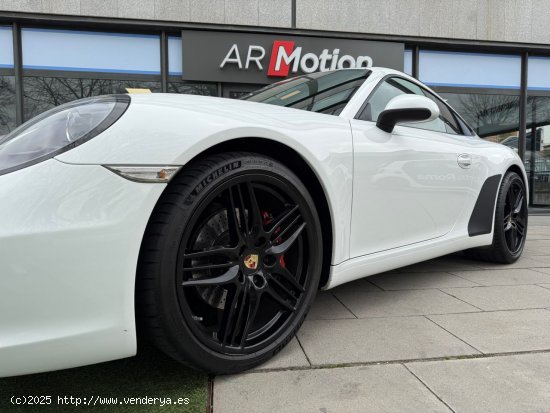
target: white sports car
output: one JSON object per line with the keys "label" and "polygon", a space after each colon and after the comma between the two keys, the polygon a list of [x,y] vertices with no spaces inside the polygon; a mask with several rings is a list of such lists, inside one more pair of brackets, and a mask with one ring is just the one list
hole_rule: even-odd
{"label": "white sports car", "polygon": [[171,94],[101,96],[64,104],[33,119],[0,140],[0,377],[66,368],[135,355],[138,331],[175,359],[211,373],[233,373],[256,366],[279,352],[299,329],[319,288],[327,289],[366,276],[457,251],[504,263],[514,262],[522,254],[527,228],[527,180],[520,157],[509,147],[481,140],[455,111],[420,82],[395,70],[372,68],[315,73],[274,84],[238,100]]}

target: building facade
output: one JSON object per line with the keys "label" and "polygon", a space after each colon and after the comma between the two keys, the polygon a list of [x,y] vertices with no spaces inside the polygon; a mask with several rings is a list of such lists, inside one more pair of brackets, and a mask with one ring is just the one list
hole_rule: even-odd
{"label": "building facade", "polygon": [[263,85],[299,74],[343,67],[387,66],[409,73],[432,87],[463,116],[482,138],[502,143],[516,149],[524,161],[529,175],[531,204],[537,206],[550,205],[550,39],[550,0],[174,0],[0,0],[0,135],[7,133],[24,121],[56,105],[79,98],[109,93],[124,93],[129,89],[148,89],[154,92],[189,93],[236,98]]}

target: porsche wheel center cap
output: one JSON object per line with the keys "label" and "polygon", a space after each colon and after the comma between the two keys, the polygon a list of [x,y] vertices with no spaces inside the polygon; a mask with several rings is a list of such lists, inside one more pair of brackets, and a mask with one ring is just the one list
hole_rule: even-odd
{"label": "porsche wheel center cap", "polygon": [[259,255],[256,253],[249,253],[244,255],[243,263],[244,267],[248,269],[249,270],[255,270],[258,268],[259,262]]}

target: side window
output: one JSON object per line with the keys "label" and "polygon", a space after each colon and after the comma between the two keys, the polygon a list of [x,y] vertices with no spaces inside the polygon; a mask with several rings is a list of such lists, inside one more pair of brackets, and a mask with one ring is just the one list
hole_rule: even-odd
{"label": "side window", "polygon": [[377,121],[379,115],[384,109],[389,101],[396,96],[403,94],[415,94],[425,96],[432,100],[438,105],[440,112],[440,117],[431,121],[400,124],[404,126],[452,134],[463,134],[461,126],[456,118],[445,104],[433,95],[417,85],[402,78],[394,77],[396,78],[390,78],[384,81],[369,98],[368,102],[360,116],[361,120]]}
{"label": "side window", "polygon": [[380,113],[384,110],[388,102],[396,96],[404,94],[414,94],[423,95],[421,88],[413,83],[401,78],[389,78],[382,83],[369,98],[367,104],[360,116],[360,119],[372,121],[376,122]]}
{"label": "side window", "polygon": [[440,113],[439,120],[443,123],[444,129],[443,131],[450,134],[461,134],[463,133],[460,125],[455,117],[447,106],[439,99],[427,91],[424,91],[424,94],[430,99],[438,105]]}

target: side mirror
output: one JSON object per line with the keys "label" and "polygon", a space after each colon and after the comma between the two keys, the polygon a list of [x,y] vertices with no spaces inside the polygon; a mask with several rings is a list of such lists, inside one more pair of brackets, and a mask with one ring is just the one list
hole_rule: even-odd
{"label": "side mirror", "polygon": [[391,133],[397,123],[408,122],[406,123],[428,121],[438,118],[440,114],[437,104],[425,96],[421,96],[413,94],[404,94],[395,97],[389,101],[384,110],[380,113],[376,124],[378,128],[386,132]]}

